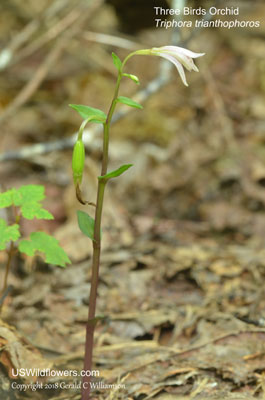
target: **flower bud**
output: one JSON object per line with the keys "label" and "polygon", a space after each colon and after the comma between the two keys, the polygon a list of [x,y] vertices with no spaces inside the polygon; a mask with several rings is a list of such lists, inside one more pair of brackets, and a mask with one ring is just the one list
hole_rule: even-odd
{"label": "flower bud", "polygon": [[76,186],[81,184],[84,167],[85,157],[85,150],[83,141],[80,139],[78,139],[75,144],[73,151],[72,164],[73,177],[75,185]]}

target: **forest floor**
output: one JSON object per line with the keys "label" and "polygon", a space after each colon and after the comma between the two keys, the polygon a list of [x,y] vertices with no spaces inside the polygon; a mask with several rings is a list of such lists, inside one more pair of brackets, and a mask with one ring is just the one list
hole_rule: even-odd
{"label": "forest floor", "polygon": [[[265,399],[265,246],[265,187],[264,59],[265,45],[262,35],[240,30],[231,32],[214,29],[200,31],[186,47],[207,54],[197,62],[200,72],[187,74],[189,89],[183,86],[175,69],[169,83],[147,99],[142,110],[131,111],[111,127],[110,170],[122,164],[134,163],[133,169],[107,187],[102,230],[103,244],[98,293],[97,314],[102,317],[96,326],[94,364],[94,399],[163,400]],[[46,191],[45,207],[56,217],[54,221],[32,221],[22,223],[25,237],[38,228],[56,236],[73,263],[64,269],[45,264],[41,259],[15,258],[9,278],[10,291],[4,303],[0,323],[0,398],[5,400],[24,399],[80,400],[79,377],[53,377],[33,379],[45,388],[34,391],[31,386],[25,390],[13,385],[30,384],[32,377],[14,378],[14,368],[45,368],[60,371],[80,371],[83,367],[85,332],[90,284],[92,246],[78,228],[76,210],[94,211],[76,201],[71,174],[71,148],[65,143],[79,127],[80,118],[68,107],[68,103],[85,104],[106,110],[115,84],[115,72],[110,55],[113,50],[122,58],[129,52],[120,48],[118,21],[111,8],[96,1],[80,30],[72,31],[75,21],[85,14],[83,8],[66,2],[53,19],[42,4],[27,10],[15,1],[11,10],[3,1],[0,32],[3,43],[13,45],[14,55],[9,64],[1,69],[0,120],[0,178],[1,190],[28,184],[43,184]],[[84,197],[94,201],[100,161],[101,131],[87,132],[87,153],[83,187]],[[142,88],[159,73],[159,58],[132,59],[127,71],[139,76]],[[139,47],[156,47],[170,42],[172,32],[147,30],[126,38]],[[116,36],[117,45],[105,45],[91,40],[91,30]],[[13,43],[8,31],[17,32],[31,22],[32,36],[24,32],[24,42]],[[33,145],[61,141],[63,150],[56,148],[35,155]],[[123,83],[121,95],[130,96],[137,91],[132,81]],[[2,282],[7,257],[5,252],[0,252],[0,278]],[[265,11],[261,4],[257,9],[245,11],[250,19]],[[28,155],[22,156],[25,145],[30,148]],[[55,24],[60,33],[53,36]],[[5,158],[13,150],[12,160]]]}

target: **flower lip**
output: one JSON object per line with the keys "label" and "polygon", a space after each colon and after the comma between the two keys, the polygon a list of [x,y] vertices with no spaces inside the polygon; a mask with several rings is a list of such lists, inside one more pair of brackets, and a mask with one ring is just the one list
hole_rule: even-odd
{"label": "flower lip", "polygon": [[189,71],[193,70],[197,72],[199,71],[197,67],[193,62],[193,58],[197,58],[202,56],[206,53],[196,53],[191,51],[187,49],[176,46],[165,46],[157,48],[151,48],[151,54],[154,55],[159,56],[166,59],[174,64],[177,68],[184,85],[188,86],[185,75],[185,70],[184,72],[183,66]]}
{"label": "flower lip", "polygon": [[178,71],[182,81],[186,87],[187,85],[188,87],[188,83],[187,83],[184,69],[181,63],[175,58],[171,55],[167,54],[160,53],[162,54],[156,54],[166,59],[171,62],[175,65]]}

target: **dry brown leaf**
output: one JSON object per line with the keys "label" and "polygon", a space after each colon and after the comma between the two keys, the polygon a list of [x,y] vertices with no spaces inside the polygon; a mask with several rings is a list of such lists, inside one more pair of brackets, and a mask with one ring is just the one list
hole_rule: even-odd
{"label": "dry brown leaf", "polygon": [[[50,360],[47,360],[43,358],[40,352],[35,348],[26,342],[21,335],[19,335],[15,328],[8,325],[4,323],[0,319],[0,336],[2,344],[1,347],[1,361],[5,367],[7,371],[10,378],[14,379],[16,378],[13,373],[13,369],[17,370],[21,368],[35,370],[50,369],[54,363]],[[37,372],[36,375],[31,377],[22,377],[23,380],[31,382],[32,381],[36,381],[37,377]]]}

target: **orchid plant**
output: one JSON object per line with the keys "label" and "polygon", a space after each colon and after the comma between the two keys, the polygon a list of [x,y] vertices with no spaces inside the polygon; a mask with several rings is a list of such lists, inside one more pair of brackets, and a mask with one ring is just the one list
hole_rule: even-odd
{"label": "orchid plant", "polygon": [[[114,111],[118,103],[122,103],[135,108],[141,109],[142,105],[127,97],[119,96],[119,89],[122,78],[127,77],[139,85],[139,80],[137,76],[124,72],[125,66],[130,58],[137,55],[152,56],[158,56],[164,58],[173,63],[176,67],[184,84],[188,86],[183,66],[189,71],[199,71],[192,59],[203,56],[205,53],[195,53],[187,49],[175,46],[164,46],[159,48],[144,49],[135,51],[129,54],[122,62],[116,54],[112,53],[113,62],[118,71],[118,75],[113,97],[107,115],[102,111],[88,106],[71,104],[70,106],[79,112],[79,113],[84,120],[80,127],[76,143],[74,147],[72,162],[73,176],[76,192],[76,196],[80,203],[89,205],[95,207],[95,218],[82,211],[77,211],[80,230],[92,240],[93,247],[91,287],[90,292],[88,318],[86,333],[84,371],[91,371],[92,364],[93,344],[94,333],[97,319],[95,315],[101,248],[101,224],[104,196],[106,185],[108,181],[121,175],[133,165],[131,164],[126,164],[111,172],[108,172],[108,157],[110,126]],[[103,153],[101,170],[101,174],[98,178],[98,183],[97,198],[95,203],[84,200],[81,191],[81,185],[85,160],[85,150],[83,140],[83,132],[85,127],[88,122],[99,123],[103,125]],[[82,388],[82,400],[88,400],[90,397],[90,374],[86,373],[83,379]]]}

